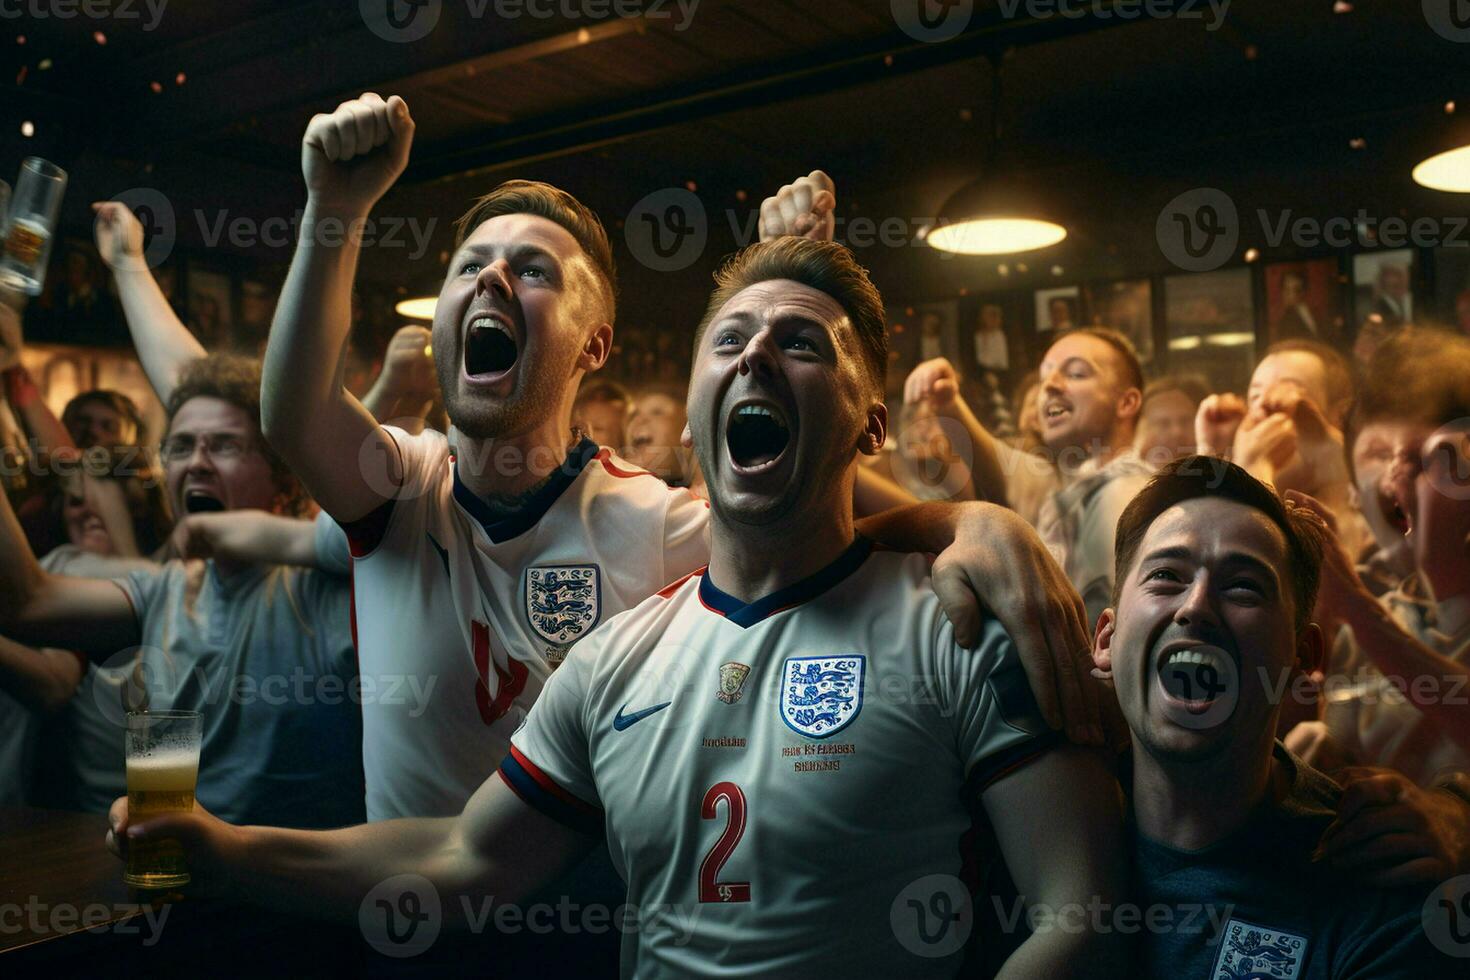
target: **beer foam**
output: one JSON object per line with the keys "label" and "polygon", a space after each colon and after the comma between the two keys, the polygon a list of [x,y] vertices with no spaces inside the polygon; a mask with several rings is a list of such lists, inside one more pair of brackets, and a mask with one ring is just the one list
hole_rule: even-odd
{"label": "beer foam", "polygon": [[197,779],[198,753],[191,750],[166,749],[153,752],[143,756],[132,756],[127,759],[127,781],[132,788],[153,790],[174,789],[191,792]]}

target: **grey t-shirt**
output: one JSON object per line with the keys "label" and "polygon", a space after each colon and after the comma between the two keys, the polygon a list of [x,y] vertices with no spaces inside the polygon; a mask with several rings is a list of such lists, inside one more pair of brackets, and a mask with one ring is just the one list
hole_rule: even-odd
{"label": "grey t-shirt", "polygon": [[352,613],[350,585],[337,575],[285,566],[251,566],[224,576],[213,561],[174,561],[153,572],[134,572],[118,582],[134,606],[140,626],[148,703],[152,709],[198,710],[204,714],[204,734],[197,796],[203,806],[229,822],[326,829],[364,820],[360,685],[351,631]]}

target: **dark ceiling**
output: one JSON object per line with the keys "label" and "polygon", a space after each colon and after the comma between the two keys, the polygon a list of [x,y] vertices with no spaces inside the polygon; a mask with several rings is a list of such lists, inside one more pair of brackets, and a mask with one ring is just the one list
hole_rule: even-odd
{"label": "dark ceiling", "polygon": [[[1206,185],[1226,189],[1244,212],[1450,216],[1465,213],[1463,198],[1420,190],[1407,179],[1411,164],[1445,139],[1445,102],[1456,99],[1470,114],[1470,45],[1448,39],[1417,0],[1233,0],[1219,23],[1207,2],[1176,0],[1192,17],[1124,19],[1144,2],[1063,1],[1083,17],[1046,16],[1057,0],[977,0],[958,36],[936,44],[915,40],[894,19],[919,4],[964,17],[967,0],[700,0],[681,9],[673,0],[421,0],[412,32],[437,10],[436,24],[418,41],[393,41],[386,0],[170,2],[157,17],[142,0],[87,0],[112,16],[91,20],[80,0],[22,0],[5,8],[33,13],[1,20],[5,66],[0,162],[39,153],[72,173],[63,221],[74,234],[87,234],[87,202],[144,186],[163,192],[174,209],[180,248],[198,249],[221,218],[289,216],[303,203],[298,142],[308,117],[366,89],[405,97],[418,123],[411,169],[377,209],[386,218],[437,219],[425,256],[407,247],[368,249],[362,278],[417,293],[435,289],[455,218],[473,197],[511,175],[548,180],[574,191],[608,222],[622,271],[623,322],[686,330],[699,309],[712,267],[748,235],[761,196],[818,166],[836,178],[844,220],[889,221],[891,243],[858,248],[888,298],[901,301],[1170,269],[1153,236],[1159,209],[1181,191]],[[991,63],[1004,54],[1003,145],[1005,159],[1040,183],[1074,234],[1002,279],[994,259],[948,258],[915,241],[915,230],[985,161],[991,128]],[[635,205],[652,194],[657,218],[678,188],[692,188],[707,216],[705,247],[670,261],[634,254],[623,234]],[[218,246],[278,266],[289,259],[289,246]],[[1249,221],[1240,247],[1261,246],[1269,259],[1289,252],[1253,238]],[[644,10],[642,18],[595,17],[608,9]]]}

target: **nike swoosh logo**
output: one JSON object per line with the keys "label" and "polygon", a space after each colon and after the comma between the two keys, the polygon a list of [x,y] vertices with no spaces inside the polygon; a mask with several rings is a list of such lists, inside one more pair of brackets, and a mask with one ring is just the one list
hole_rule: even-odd
{"label": "nike swoosh logo", "polygon": [[655,713],[669,706],[673,702],[669,701],[642,709],[631,714],[624,714],[625,705],[620,708],[613,721],[614,730],[622,731]]}

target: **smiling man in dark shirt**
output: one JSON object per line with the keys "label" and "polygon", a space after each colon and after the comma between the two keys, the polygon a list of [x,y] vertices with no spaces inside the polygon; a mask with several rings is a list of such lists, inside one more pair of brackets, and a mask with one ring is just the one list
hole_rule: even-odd
{"label": "smiling man in dark shirt", "polygon": [[1310,620],[1317,589],[1325,529],[1311,513],[1286,505],[1271,489],[1224,460],[1195,456],[1170,463],[1131,501],[1118,522],[1114,599],[1097,624],[1093,653],[1100,669],[1110,672],[1134,742],[1131,783],[1138,897],[1145,909],[1173,913],[1143,919],[1172,925],[1144,931],[1145,976],[1166,978],[1310,980],[1447,976],[1462,965],[1431,946],[1420,921],[1426,890],[1377,890],[1313,860],[1319,841],[1336,816],[1341,792],[1336,784],[1289,754],[1274,738],[1284,682],[1321,664],[1322,632]]}

